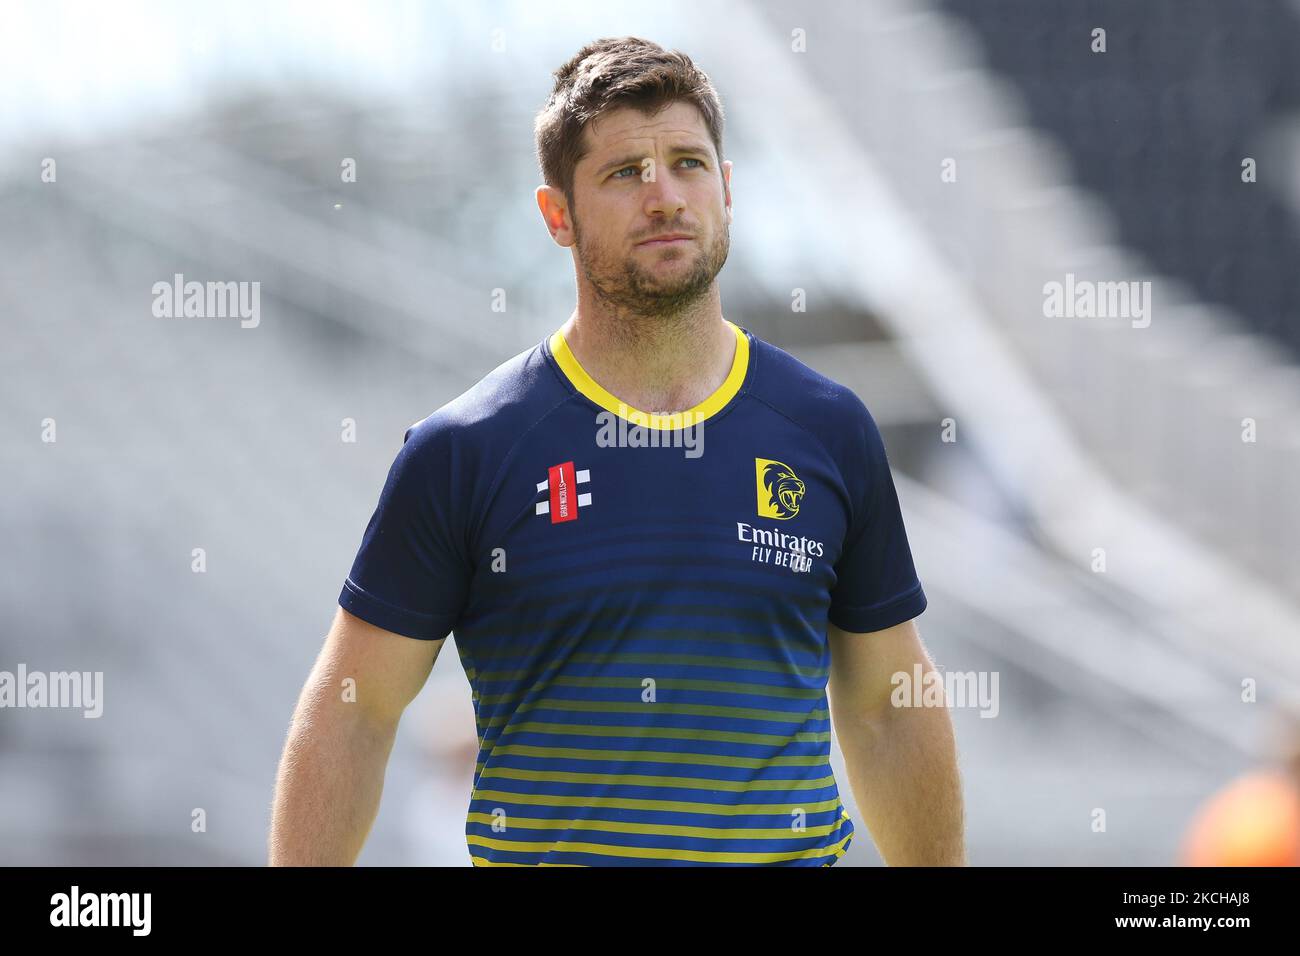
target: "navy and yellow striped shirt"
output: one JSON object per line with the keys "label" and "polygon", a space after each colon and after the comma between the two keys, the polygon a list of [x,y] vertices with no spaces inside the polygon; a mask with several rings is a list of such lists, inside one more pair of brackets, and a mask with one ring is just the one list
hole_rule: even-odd
{"label": "navy and yellow striped shirt", "polygon": [[468,391],[407,431],[340,597],[341,607],[378,626],[415,639],[440,640],[451,631],[472,690],[480,748],[465,828],[469,852],[477,865],[830,865],[843,854],[854,832],[830,767],[828,621],[849,632],[872,632],[909,620],[925,610],[881,436],[868,410],[853,393],[731,322],[737,339],[729,378],[706,401],[680,416],[652,415],[623,405],[584,372],[559,332],[500,366]]}

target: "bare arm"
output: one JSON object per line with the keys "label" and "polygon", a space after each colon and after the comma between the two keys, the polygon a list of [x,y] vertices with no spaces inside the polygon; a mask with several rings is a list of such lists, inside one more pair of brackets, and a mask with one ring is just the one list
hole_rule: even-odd
{"label": "bare arm", "polygon": [[923,674],[935,670],[912,620],[883,630],[860,635],[829,627],[832,661],[829,685],[834,728],[844,756],[857,806],[887,866],[966,865],[962,795],[951,719],[946,707],[892,707],[893,675],[902,671],[911,682],[915,663],[921,665]]}
{"label": "bare arm", "polygon": [[299,698],[277,776],[269,844],[269,865],[354,866],[377,815],[386,767],[402,712],[422,687],[445,641],[417,640],[376,627],[340,608]]}

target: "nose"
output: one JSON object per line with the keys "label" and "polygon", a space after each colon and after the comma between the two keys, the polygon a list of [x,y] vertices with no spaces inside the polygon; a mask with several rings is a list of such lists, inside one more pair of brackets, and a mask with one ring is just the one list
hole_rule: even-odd
{"label": "nose", "polygon": [[671,175],[663,174],[661,166],[659,172],[654,180],[645,183],[644,212],[653,218],[667,217],[671,220],[685,209],[685,200],[683,192],[678,186]]}

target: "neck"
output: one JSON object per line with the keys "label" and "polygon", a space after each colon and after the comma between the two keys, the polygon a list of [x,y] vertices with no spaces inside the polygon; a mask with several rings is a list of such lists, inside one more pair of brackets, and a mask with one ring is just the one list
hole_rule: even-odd
{"label": "neck", "polygon": [[667,316],[648,316],[627,313],[579,292],[578,306],[560,331],[577,361],[598,384],[629,406],[646,412],[677,413],[696,406],[720,387],[730,371],[735,354],[735,333],[724,323],[716,284],[709,293],[683,311]]}

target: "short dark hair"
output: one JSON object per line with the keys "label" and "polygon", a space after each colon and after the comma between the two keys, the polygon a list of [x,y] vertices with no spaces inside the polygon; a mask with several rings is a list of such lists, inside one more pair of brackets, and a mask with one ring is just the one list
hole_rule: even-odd
{"label": "short dark hair", "polygon": [[587,125],[599,115],[619,107],[633,107],[652,117],[676,101],[688,101],[700,111],[721,163],[724,115],[721,102],[708,76],[681,51],[669,51],[648,40],[628,36],[620,38],[603,38],[587,44],[554,73],[555,83],[549,99],[535,120],[536,147],[544,183],[562,190],[572,208],[576,165],[586,154],[582,134]]}

